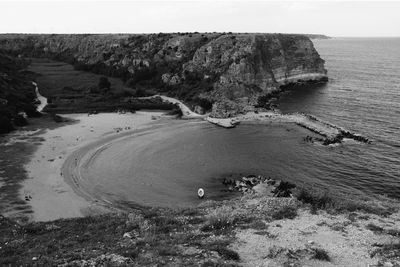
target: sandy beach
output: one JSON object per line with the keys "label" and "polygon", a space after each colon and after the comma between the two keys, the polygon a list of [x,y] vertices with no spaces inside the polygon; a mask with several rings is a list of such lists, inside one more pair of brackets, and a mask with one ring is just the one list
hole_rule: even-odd
{"label": "sandy beach", "polygon": [[[79,217],[101,213],[117,208],[114,203],[110,206],[110,201],[95,191],[86,189],[97,187],[87,183],[81,173],[82,165],[88,162],[92,154],[111,142],[139,132],[143,129],[157,127],[157,120],[162,117],[163,112],[142,112],[133,114],[103,113],[94,115],[80,114],[62,115],[75,122],[53,129],[42,131],[36,136],[44,140],[38,147],[29,163],[24,166],[30,179],[24,180],[19,196],[29,202],[33,212],[29,219],[36,221],[44,221],[65,218]],[[179,105],[186,119],[203,119],[211,123],[227,128],[235,127],[239,122],[268,124],[272,123],[297,124],[325,136],[333,136],[337,134],[339,128],[301,114],[283,115],[272,111],[256,113],[250,113],[233,118],[223,119],[212,118],[195,113],[180,101],[172,98],[162,97],[165,101]]]}
{"label": "sandy beach", "polygon": [[34,153],[31,160],[25,167],[29,179],[25,180],[20,191],[21,198],[28,200],[33,212],[30,219],[36,221],[46,221],[61,218],[66,218],[79,217],[91,214],[96,214],[104,212],[105,208],[76,194],[71,187],[67,184],[62,175],[61,168],[66,158],[76,150],[98,139],[109,137],[116,137],[124,133],[130,133],[148,126],[153,123],[155,118],[162,115],[162,112],[138,112],[134,114],[129,113],[125,114],[107,113],[88,116],[87,114],[80,114],[62,115],[77,122],[54,129],[47,130],[39,134],[44,140]]}

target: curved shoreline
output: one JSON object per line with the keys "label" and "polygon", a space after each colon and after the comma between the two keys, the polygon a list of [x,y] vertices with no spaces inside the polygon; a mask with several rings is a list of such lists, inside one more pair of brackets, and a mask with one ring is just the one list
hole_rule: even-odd
{"label": "curved shoreline", "polygon": [[[105,190],[96,190],[96,186],[104,186],[103,184],[93,185],[93,180],[86,179],[83,172],[88,170],[96,157],[106,149],[110,147],[115,143],[120,142],[128,138],[144,135],[158,130],[158,126],[151,125],[142,129],[129,131],[99,139],[75,150],[65,160],[61,169],[64,179],[74,191],[78,195],[91,202],[101,206],[110,210],[126,210],[127,205],[124,205],[123,200],[109,199]],[[299,118],[294,115],[285,115],[274,113],[267,113],[263,114],[250,114],[242,116],[240,119],[243,123],[276,124],[286,124],[304,128],[312,132],[314,128],[308,128],[301,124],[301,119],[307,119],[307,116],[300,116]],[[326,125],[322,122],[316,120],[316,128],[323,125],[328,128],[313,131],[319,135],[327,134],[328,136],[336,134],[337,128],[331,125]],[[134,201],[129,203],[131,207],[143,208],[145,206]],[[175,127],[176,125],[169,125],[166,127]]]}
{"label": "curved shoreline", "polygon": [[[79,172],[71,162],[75,163],[75,155],[77,159],[77,167],[82,164],[81,160],[90,150],[102,145],[113,142],[118,139],[141,133],[159,118],[162,113],[148,112],[138,112],[134,114],[126,114],[106,113],[90,116],[83,114],[65,115],[79,122],[72,125],[65,125],[44,131],[38,136],[45,140],[38,148],[31,160],[25,167],[31,179],[24,181],[22,190],[20,190],[20,199],[30,198],[29,203],[33,210],[32,219],[37,221],[61,218],[77,217],[99,213],[103,213],[104,209],[111,210],[118,210],[118,203],[110,203],[105,197],[93,195],[84,184],[85,180],[81,177]],[[322,136],[336,136],[340,128],[334,126],[315,119],[311,121],[306,115],[298,114],[287,115],[271,112],[250,113],[233,118],[236,122],[265,124],[272,123],[283,123],[296,124],[311,131],[316,130],[315,132]],[[192,118],[204,120],[204,117],[193,116]],[[120,126],[130,126],[124,129]],[[304,123],[311,127],[305,127]],[[127,129],[136,129],[127,131]]]}
{"label": "curved shoreline", "polygon": [[[81,169],[87,165],[93,157],[103,149],[115,142],[137,135],[143,134],[158,127],[157,125],[155,126],[149,126],[142,129],[129,131],[118,135],[114,135],[106,137],[90,143],[72,152],[65,160],[62,166],[61,171],[66,182],[74,191],[78,195],[91,202],[101,206],[111,211],[119,210],[120,211],[125,210],[121,207],[118,204],[104,198],[95,193],[90,193],[88,187],[85,183],[85,179],[81,174]],[[144,207],[138,204],[137,204],[138,209]]]}
{"label": "curved shoreline", "polygon": [[[26,203],[29,207],[30,214],[26,216],[29,220],[38,221],[47,221],[62,218],[71,218],[104,213],[105,208],[95,202],[76,194],[74,190],[62,175],[61,170],[65,159],[79,149],[90,144],[94,141],[106,138],[115,138],[125,134],[131,129],[139,130],[151,124],[159,123],[152,118],[162,116],[163,112],[158,111],[150,112],[140,111],[133,114],[103,113],[90,116],[86,114],[70,114],[62,115],[75,122],[58,124],[49,120],[41,119],[41,127],[46,128],[35,134],[35,138],[41,139],[40,143],[35,143],[36,148],[31,158],[23,167],[27,174],[27,178],[21,184],[21,188],[19,191],[19,199],[26,199]],[[18,209],[14,213],[18,216]],[[27,142],[23,138],[22,142]]]}

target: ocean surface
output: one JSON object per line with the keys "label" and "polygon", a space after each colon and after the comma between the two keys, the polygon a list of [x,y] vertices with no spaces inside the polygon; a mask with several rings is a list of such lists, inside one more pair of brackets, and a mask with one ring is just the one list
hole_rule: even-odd
{"label": "ocean surface", "polygon": [[400,38],[336,38],[338,39],[314,40],[315,47],[325,61],[330,80],[325,86],[288,92],[279,100],[279,108],[283,113],[302,112],[314,115],[321,119],[365,136],[373,140],[372,145],[358,146],[344,146],[336,150],[343,150],[342,156],[333,154],[330,162],[325,162],[322,167],[324,175],[331,177],[330,179],[343,183],[349,189],[353,188],[368,193],[386,194],[390,196],[400,198]]}
{"label": "ocean surface", "polygon": [[332,146],[313,144],[304,141],[305,136],[314,134],[303,128],[290,124],[265,125],[249,124],[242,124],[233,129],[224,129],[204,122],[170,121],[160,128],[149,130],[145,134],[135,135],[101,149],[90,161],[90,167],[84,170],[83,176],[96,185],[95,190],[103,194],[108,201],[160,206],[185,206],[195,204],[199,202],[196,196],[197,189],[202,186],[209,198],[220,198],[225,196],[221,183],[222,177],[237,177],[250,174],[259,174],[321,189],[332,189],[351,194],[372,196],[377,195],[388,195],[392,197],[400,197],[400,39],[341,39],[315,40],[315,47],[325,60],[330,80],[326,85],[309,87],[285,92],[278,102],[278,108],[284,113],[302,112],[315,116],[320,120],[354,132],[372,140],[372,144],[365,144],[354,141],[348,141],[343,144]]}

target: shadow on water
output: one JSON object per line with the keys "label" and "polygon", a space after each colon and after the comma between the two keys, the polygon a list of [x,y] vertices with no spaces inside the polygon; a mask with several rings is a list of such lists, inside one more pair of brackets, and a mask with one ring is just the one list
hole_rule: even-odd
{"label": "shadow on water", "polygon": [[305,84],[293,85],[281,86],[282,93],[279,98],[274,102],[277,106],[280,111],[285,114],[298,112],[302,110],[306,106],[315,104],[320,102],[322,98],[324,98],[326,93],[327,83],[314,83],[312,84]]}

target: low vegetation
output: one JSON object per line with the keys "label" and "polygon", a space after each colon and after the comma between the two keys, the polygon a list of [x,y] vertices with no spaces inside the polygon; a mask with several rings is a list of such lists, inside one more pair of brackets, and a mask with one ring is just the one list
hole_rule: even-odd
{"label": "low vegetation", "polygon": [[297,208],[295,207],[289,206],[285,206],[277,210],[272,213],[272,219],[276,220],[287,219],[294,219],[297,215]]}
{"label": "low vegetation", "polygon": [[[40,266],[73,263],[78,265],[90,261],[96,264],[103,264],[107,261],[112,266],[116,256],[121,257],[125,264],[154,265],[152,264],[191,265],[200,262],[211,262],[218,265],[230,264],[234,266],[239,259],[239,255],[229,248],[232,238],[229,232],[209,231],[195,231],[206,224],[212,225],[220,230],[225,229],[225,222],[220,224],[211,216],[210,221],[196,220],[204,211],[200,210],[195,212],[188,210],[178,211],[159,209],[152,209],[141,211],[136,211],[129,214],[115,214],[55,221],[46,223],[31,223],[24,225],[20,225],[4,217],[0,217],[0,265],[36,265]],[[218,232],[218,236],[214,235]]]}
{"label": "low vegetation", "polygon": [[[373,257],[379,256],[386,259],[387,260],[398,260],[396,261],[400,262],[400,241],[399,241],[392,243],[388,244],[384,244],[378,248],[371,252],[370,256]],[[397,265],[393,265],[391,266],[395,266]]]}
{"label": "low vegetation", "polygon": [[331,260],[331,259],[327,251],[323,249],[319,248],[313,248],[314,256],[313,254],[312,259],[314,259],[322,261],[326,261],[330,262]]}
{"label": "low vegetation", "polygon": [[[347,219],[335,224],[324,222],[315,225],[319,227],[328,227],[332,230],[342,232],[339,234],[348,235],[347,227],[362,221],[367,229],[378,235],[385,234],[397,239],[400,231],[395,228],[385,229],[378,225],[365,221],[370,218],[366,215],[365,204],[358,203],[354,208],[343,209],[343,203],[332,195],[318,193],[300,189],[293,193],[303,204],[295,199],[288,197],[277,198],[248,195],[243,198],[218,202],[207,201],[198,207],[186,209],[152,208],[129,211],[131,213],[111,214],[89,217],[22,224],[0,216],[0,265],[36,266],[51,265],[95,265],[122,266],[127,265],[214,266],[239,266],[242,262],[241,254],[235,246],[237,235],[240,231],[249,232],[260,238],[265,238],[273,242],[279,242],[286,220],[295,220],[309,207],[315,211],[322,210],[330,212],[331,214],[348,212]],[[264,256],[277,262],[282,260],[286,265],[296,264],[304,260],[327,262],[335,262],[329,251],[311,241],[296,248],[272,246]],[[378,244],[371,252],[371,257],[378,257],[387,260],[397,260],[400,256],[400,246],[398,242]],[[256,206],[247,203],[258,203]],[[374,207],[367,210],[375,211]],[[273,223],[276,219],[282,221]]]}
{"label": "low vegetation", "polygon": [[30,74],[25,72],[21,72],[21,69],[25,67],[28,63],[27,61],[10,56],[0,51],[0,134],[12,131],[15,127],[24,126],[28,123],[24,116],[34,117],[41,116],[36,110],[35,103],[36,97],[34,85],[31,83],[29,78]]}
{"label": "low vegetation", "polygon": [[311,189],[304,187],[298,187],[294,194],[297,199],[303,203],[309,205],[313,214],[318,210],[325,210],[332,213],[338,213],[360,211],[367,213],[383,216],[387,216],[399,210],[399,207],[390,200],[383,197],[379,201],[375,201],[372,199],[361,199],[358,197],[352,197],[352,196],[325,190],[326,191],[321,190]]}

